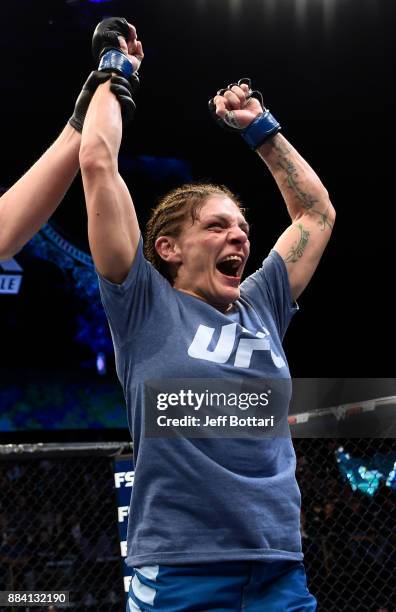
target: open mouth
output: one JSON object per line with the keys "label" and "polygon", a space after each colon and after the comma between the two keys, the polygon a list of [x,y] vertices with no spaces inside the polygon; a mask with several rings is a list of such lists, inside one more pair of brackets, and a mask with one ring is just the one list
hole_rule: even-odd
{"label": "open mouth", "polygon": [[219,272],[225,276],[230,277],[235,279],[239,279],[241,275],[242,266],[243,262],[242,258],[239,256],[230,255],[232,256],[228,256],[216,264],[216,268]]}

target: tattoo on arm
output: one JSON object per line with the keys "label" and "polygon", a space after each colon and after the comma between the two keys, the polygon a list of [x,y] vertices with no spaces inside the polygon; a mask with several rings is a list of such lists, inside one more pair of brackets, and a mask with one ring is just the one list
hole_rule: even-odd
{"label": "tattoo on arm", "polygon": [[294,193],[297,198],[301,203],[304,209],[318,216],[318,223],[322,232],[327,227],[333,230],[333,224],[328,220],[327,211],[323,212],[314,208],[319,201],[310,194],[304,191],[299,185],[297,168],[287,155],[292,152],[287,146],[282,143],[275,137],[271,142],[273,147],[278,154],[278,160],[277,165],[285,171],[286,175],[285,181],[288,186]]}
{"label": "tattoo on arm", "polygon": [[224,118],[224,123],[235,129],[242,131],[242,129],[237,122],[235,118],[234,111],[227,111]]}
{"label": "tattoo on arm", "polygon": [[327,211],[329,207],[328,206],[325,212],[321,212],[314,209],[311,211],[314,213],[318,215],[319,215],[319,220],[318,222],[320,226],[320,229],[323,230],[327,227],[331,230],[333,229],[333,223],[332,223],[328,220]]}
{"label": "tattoo on arm", "polygon": [[285,263],[294,263],[298,261],[302,256],[307,245],[310,234],[308,230],[304,230],[303,226],[301,224],[297,224],[297,226],[300,231],[300,236],[298,240],[291,247],[285,259]]}

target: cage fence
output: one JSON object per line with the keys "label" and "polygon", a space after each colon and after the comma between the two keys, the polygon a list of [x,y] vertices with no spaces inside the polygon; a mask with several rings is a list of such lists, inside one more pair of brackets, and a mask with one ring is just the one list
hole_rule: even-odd
{"label": "cage fence", "polygon": [[[117,505],[114,484],[113,456],[125,448],[130,449],[130,445],[101,443],[81,445],[39,445],[2,447],[0,466],[0,590],[25,591],[66,591],[70,593],[70,608],[80,611],[87,609],[114,612],[125,609],[122,563],[118,533]],[[43,610],[54,609],[43,606]]]}
{"label": "cage fence", "polygon": [[[106,612],[125,611],[123,569],[118,526],[117,502],[114,478],[114,460],[130,450],[130,443],[102,443],[81,445],[60,445],[2,446],[0,454],[0,590],[29,591],[70,591],[70,608],[76,611],[95,610]],[[317,597],[319,610],[326,612],[395,612],[394,579],[396,572],[396,536],[394,527],[396,515],[396,444],[394,439],[333,439],[297,438],[294,442],[297,458],[297,476],[302,495],[301,532],[310,589]],[[35,607],[30,610],[56,610],[61,608]]]}
{"label": "cage fence", "polygon": [[319,610],[326,612],[395,612],[396,540],[395,524],[396,514],[396,441],[392,439],[294,439],[297,458],[297,477],[302,496],[301,529],[304,555],[310,590],[317,596]]}

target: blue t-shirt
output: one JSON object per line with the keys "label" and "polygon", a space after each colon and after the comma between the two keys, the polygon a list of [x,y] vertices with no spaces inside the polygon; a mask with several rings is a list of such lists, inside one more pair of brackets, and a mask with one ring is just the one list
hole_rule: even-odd
{"label": "blue t-shirt", "polygon": [[[281,341],[296,307],[292,300],[286,268],[281,257],[272,250],[261,268],[241,284],[241,295],[230,314],[224,314],[202,300],[174,289],[144,257],[141,240],[135,260],[126,280],[120,286],[100,277],[100,289],[114,344],[117,373],[123,387],[134,446],[135,475],[128,529],[127,564],[133,566],[156,564],[182,564],[246,560],[301,560],[300,515],[300,495],[295,476],[295,454],[290,437],[254,438],[214,438],[205,440],[182,437],[174,438],[152,438],[144,435],[144,382],[151,379],[218,379],[234,377],[258,379],[291,379]],[[255,339],[255,350],[248,350],[248,339]],[[287,411],[290,397],[286,397],[284,410]]]}

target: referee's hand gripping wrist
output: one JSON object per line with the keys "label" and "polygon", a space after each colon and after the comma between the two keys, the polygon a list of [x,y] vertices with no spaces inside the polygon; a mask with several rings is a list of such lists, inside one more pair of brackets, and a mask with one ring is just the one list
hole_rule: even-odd
{"label": "referee's hand gripping wrist", "polygon": [[97,71],[92,71],[85,83],[77,99],[72,117],[69,120],[69,124],[80,133],[82,132],[85,116],[92,98],[98,86],[102,84],[111,78],[111,74]]}
{"label": "referee's hand gripping wrist", "polygon": [[135,28],[124,19],[115,17],[103,20],[95,29],[92,42],[92,50],[95,61],[99,64],[99,68],[91,73],[84,86],[77,100],[73,114],[68,123],[81,133],[86,114],[91,100],[98,86],[110,79],[110,89],[120,102],[123,122],[124,127],[132,119],[136,109],[135,99],[139,88],[139,80],[137,71],[143,58],[142,43],[138,41]]}

